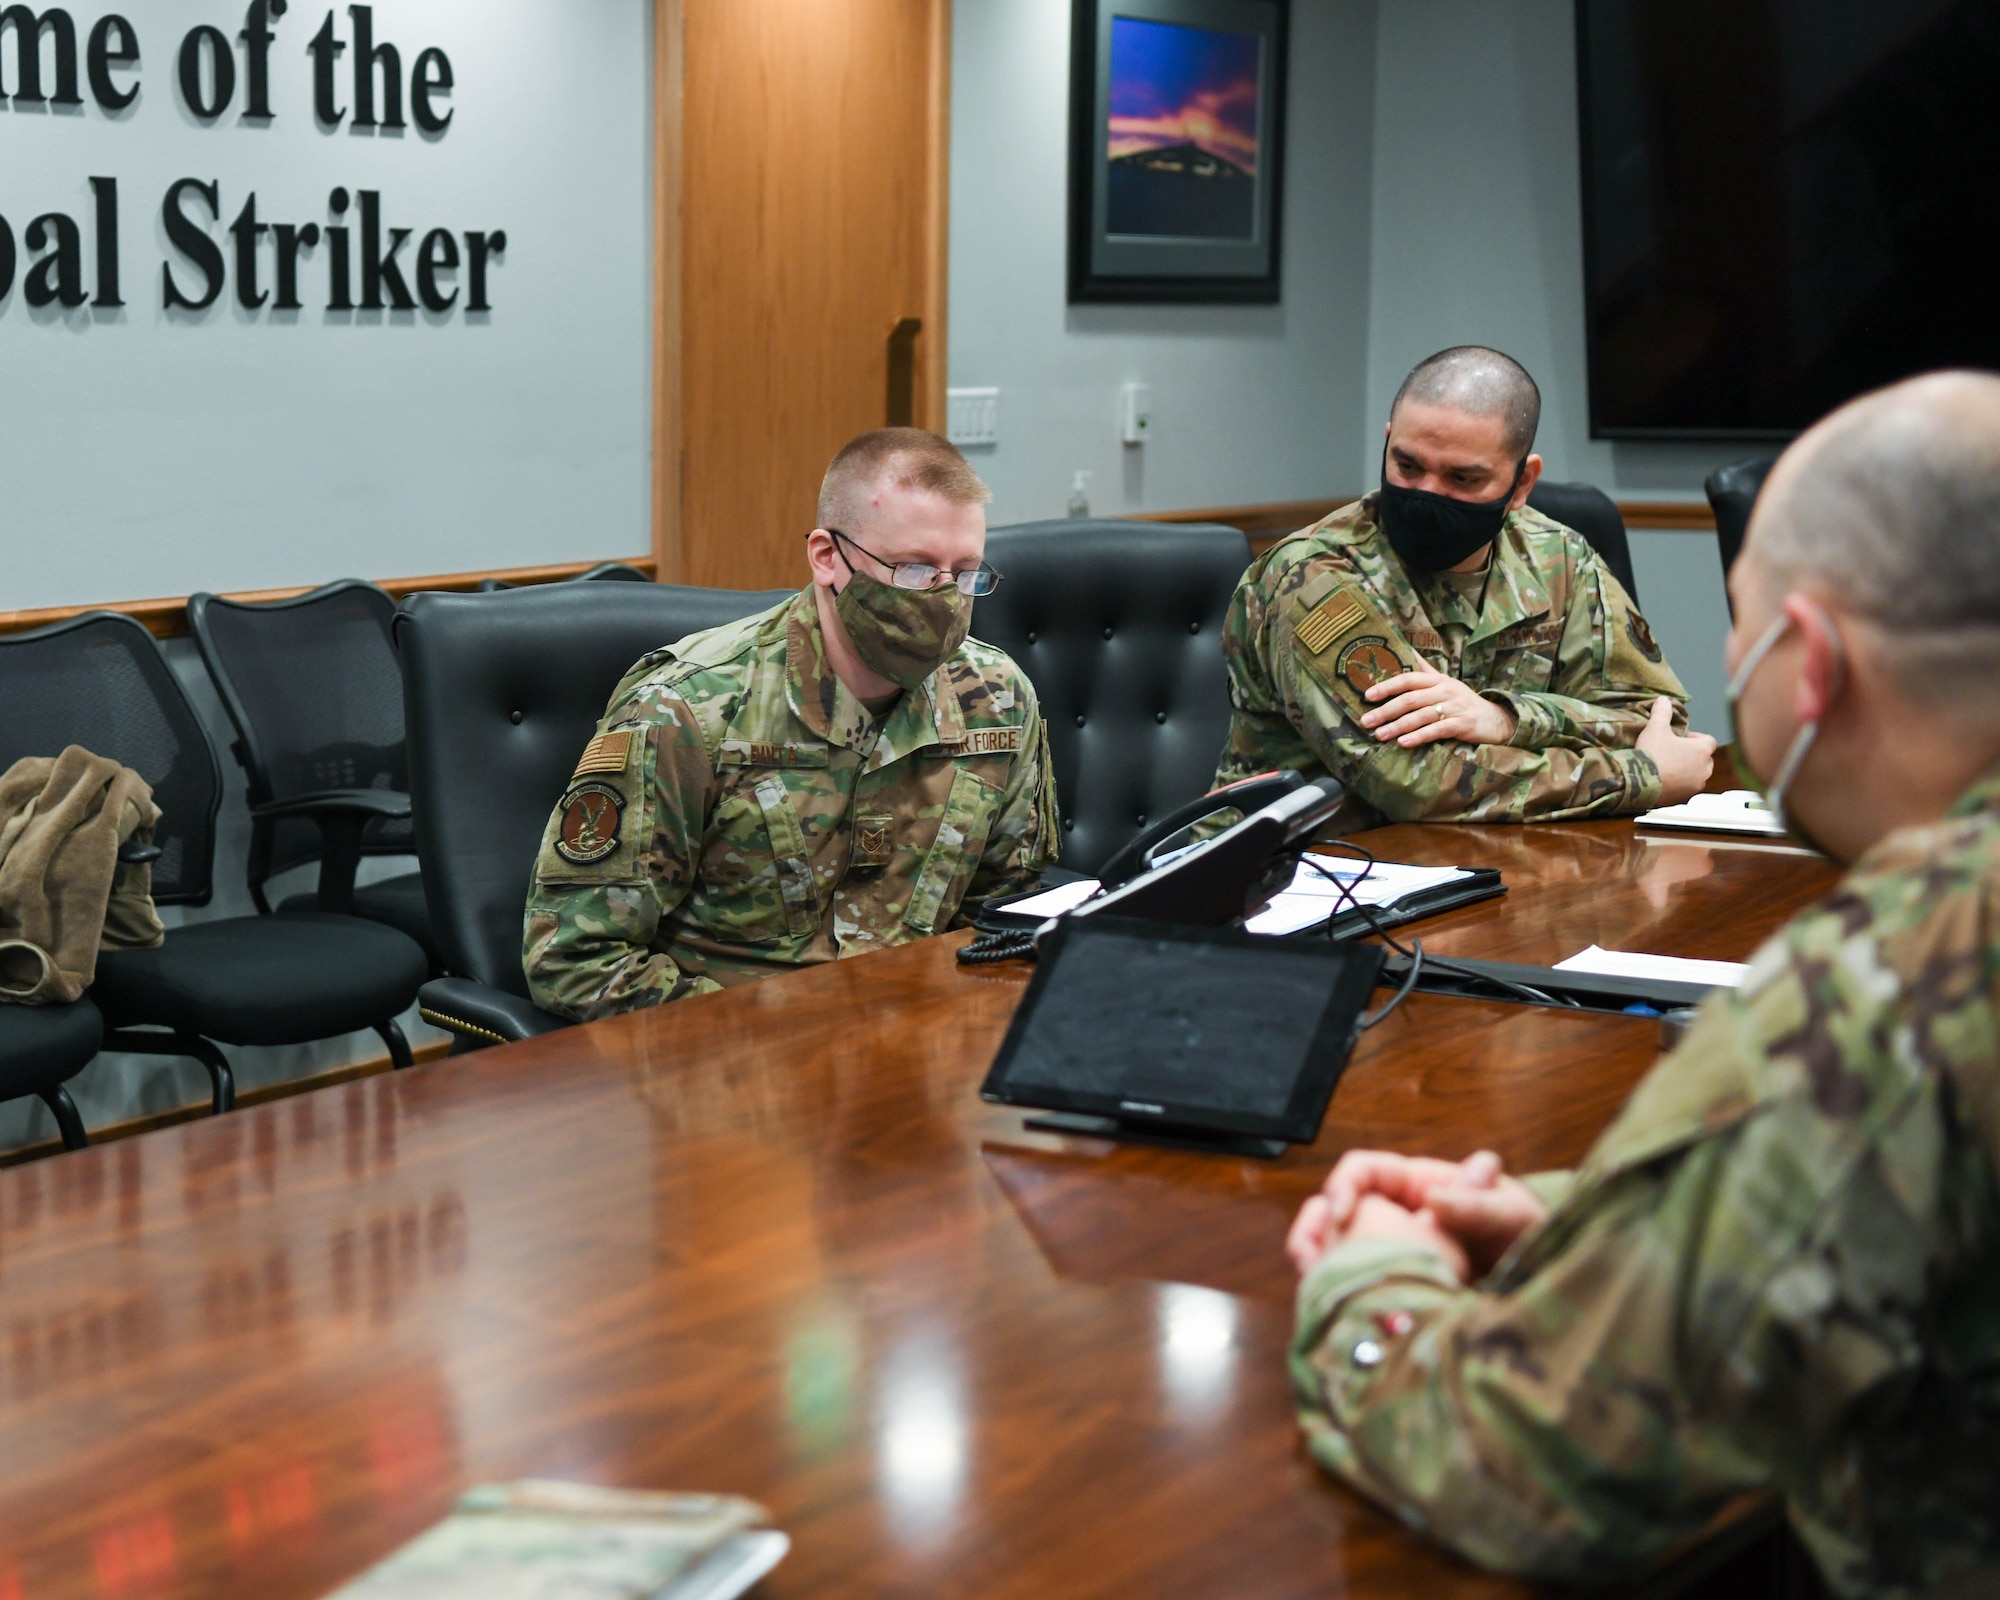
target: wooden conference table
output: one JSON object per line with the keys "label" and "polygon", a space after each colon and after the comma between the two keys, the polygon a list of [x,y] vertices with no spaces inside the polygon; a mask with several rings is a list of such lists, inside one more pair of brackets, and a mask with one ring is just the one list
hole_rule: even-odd
{"label": "wooden conference table", "polygon": [[[764,1596],[1490,1596],[1527,1591],[1460,1566],[1318,1474],[1297,1447],[1284,1371],[1293,1278],[1279,1247],[1290,1216],[1339,1152],[1357,1143],[1461,1154],[1487,1144],[1518,1170],[1574,1162],[1656,1053],[1654,1022],[1418,995],[1360,1043],[1316,1145],[1274,1164],[1037,1136],[974,1092],[1026,981],[1024,971],[955,967],[953,937],[0,1172],[0,1600],[236,1595],[278,1600],[321,1595],[432,1523],[466,1485],[527,1475],[748,1494],[766,1503],[795,1542]],[[1548,964],[1589,944],[1736,960],[1834,877],[1821,860],[1777,846],[1645,837],[1610,823],[1519,828],[1400,828],[1364,836],[1382,859],[1501,867],[1512,892],[1418,928],[1435,951]]]}

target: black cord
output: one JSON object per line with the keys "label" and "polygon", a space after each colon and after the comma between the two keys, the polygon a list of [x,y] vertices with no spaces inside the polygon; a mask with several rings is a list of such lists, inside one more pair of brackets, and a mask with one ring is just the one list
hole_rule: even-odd
{"label": "black cord", "polygon": [[[1582,1009],[1577,1000],[1556,996],[1524,984],[1486,974],[1434,956],[1427,956],[1418,939],[1414,948],[1404,945],[1390,933],[1372,908],[1355,898],[1351,885],[1317,859],[1313,852],[1301,849],[1295,857],[1337,885],[1336,908],[1342,899],[1363,919],[1386,946],[1412,963],[1412,972],[1401,991],[1364,1026],[1371,1026],[1389,1013],[1414,986],[1417,972],[1426,964],[1439,973],[1453,975],[1535,1003],[1559,1008]],[[1333,848],[1345,849],[1366,860],[1371,870],[1376,863],[1375,858],[1362,847],[1342,839],[1326,842]],[[1327,937],[1332,937],[1332,915],[1326,929]]]}
{"label": "black cord", "polygon": [[960,964],[979,965],[1033,957],[1035,949],[1035,930],[996,930],[981,933],[956,952],[956,959]]}

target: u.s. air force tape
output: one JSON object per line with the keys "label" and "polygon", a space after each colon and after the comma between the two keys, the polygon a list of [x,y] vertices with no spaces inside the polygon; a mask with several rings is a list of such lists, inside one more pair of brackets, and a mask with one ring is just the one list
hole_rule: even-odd
{"label": "u.s. air force tape", "polygon": [[1024,749],[1025,727],[1020,725],[968,730],[964,739],[941,746],[941,754],[952,757],[970,755],[999,754],[1018,754]]}
{"label": "u.s. air force tape", "polygon": [[1300,622],[1297,629],[1297,639],[1309,654],[1318,655],[1367,616],[1369,611],[1359,598],[1348,589],[1343,588],[1336,591],[1312,609]]}

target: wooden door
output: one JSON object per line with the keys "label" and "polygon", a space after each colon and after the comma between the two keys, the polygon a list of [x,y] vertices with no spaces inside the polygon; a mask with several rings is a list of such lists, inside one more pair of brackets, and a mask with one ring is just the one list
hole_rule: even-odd
{"label": "wooden door", "polygon": [[851,436],[891,420],[898,324],[902,324],[904,421],[943,427],[944,280],[949,0],[682,0],[680,367],[681,464],[677,537],[663,539],[663,579],[747,588],[801,584],[820,477],[833,452]]}

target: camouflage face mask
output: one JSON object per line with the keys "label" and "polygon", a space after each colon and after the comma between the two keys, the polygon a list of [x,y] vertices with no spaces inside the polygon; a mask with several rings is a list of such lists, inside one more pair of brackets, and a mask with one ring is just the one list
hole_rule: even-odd
{"label": "camouflage face mask", "polygon": [[850,566],[850,579],[835,597],[836,611],[864,665],[882,677],[910,691],[920,686],[956,651],[968,635],[972,601],[954,586],[925,591],[899,589]]}

